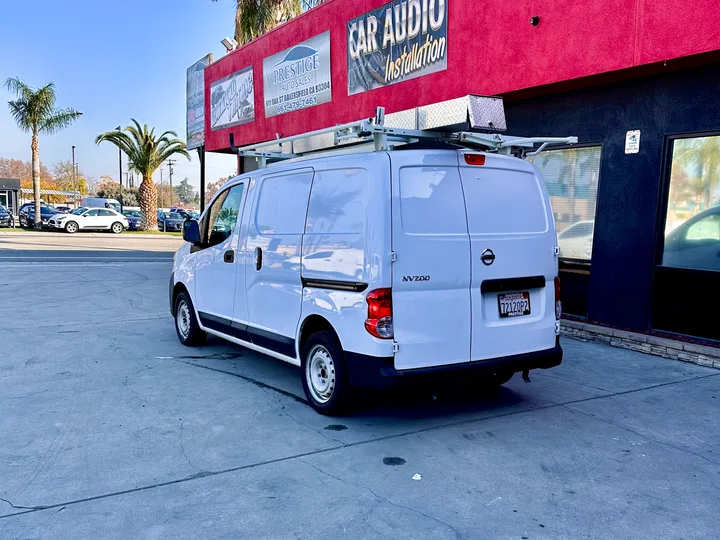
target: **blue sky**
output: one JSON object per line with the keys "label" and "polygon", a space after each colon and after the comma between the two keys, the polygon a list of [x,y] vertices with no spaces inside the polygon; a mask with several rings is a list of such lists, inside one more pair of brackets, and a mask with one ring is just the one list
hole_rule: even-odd
{"label": "blue sky", "polygon": [[[55,81],[59,107],[72,107],[85,113],[72,127],[52,136],[40,136],[40,160],[50,168],[57,162],[71,159],[71,146],[76,145],[76,160],[87,175],[97,177],[108,175],[118,179],[117,148],[106,142],[96,147],[94,140],[97,134],[129,123],[131,117],[155,127],[156,131],[173,130],[185,140],[185,80],[187,67],[208,53],[219,59],[225,52],[219,40],[234,33],[234,0],[125,0],[113,3],[94,0],[0,0],[3,5],[0,21],[0,99],[0,157],[30,161],[30,137],[16,128],[6,103],[14,97],[3,88],[7,77],[18,76],[33,87]],[[210,154],[206,171],[208,183],[231,173],[236,169],[234,156]],[[187,176],[195,186],[199,186],[199,164],[196,151],[191,151],[192,161],[179,157],[175,166],[174,184]],[[154,181],[160,180],[158,171]]]}

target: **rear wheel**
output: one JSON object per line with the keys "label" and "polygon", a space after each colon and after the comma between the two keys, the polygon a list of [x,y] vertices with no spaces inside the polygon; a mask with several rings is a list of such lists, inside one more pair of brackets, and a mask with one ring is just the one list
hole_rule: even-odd
{"label": "rear wheel", "polygon": [[184,291],[177,296],[175,303],[175,326],[178,337],[181,343],[186,346],[196,346],[201,344],[205,341],[207,334],[199,326],[193,305],[188,293]]}
{"label": "rear wheel", "polygon": [[70,234],[73,234],[78,231],[79,228],[77,223],[73,221],[69,221],[65,226],[65,231]]}
{"label": "rear wheel", "polygon": [[116,222],[112,224],[111,229],[113,233],[118,234],[123,232],[124,228],[124,227],[120,222]]}
{"label": "rear wheel", "polygon": [[338,339],[333,332],[325,330],[312,334],[303,347],[301,364],[303,376],[302,381],[304,392],[311,406],[319,413],[325,415],[338,415],[348,410],[351,400],[352,389],[350,382],[344,354]]}

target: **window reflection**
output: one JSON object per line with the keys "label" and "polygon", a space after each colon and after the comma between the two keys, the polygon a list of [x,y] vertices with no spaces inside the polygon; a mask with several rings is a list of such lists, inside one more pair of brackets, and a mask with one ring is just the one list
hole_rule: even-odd
{"label": "window reflection", "polygon": [[585,260],[591,260],[601,156],[601,147],[574,148],[547,151],[527,159],[537,166],[542,175],[551,200],[558,236],[558,242],[560,249],[560,257]]}
{"label": "window reflection", "polygon": [[665,240],[662,265],[685,268],[720,271],[720,136],[681,139],[674,141],[672,157],[670,183],[665,229]]}

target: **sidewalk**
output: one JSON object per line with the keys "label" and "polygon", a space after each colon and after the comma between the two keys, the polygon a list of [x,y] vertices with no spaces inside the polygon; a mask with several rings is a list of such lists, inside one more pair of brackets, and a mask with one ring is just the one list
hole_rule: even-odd
{"label": "sidewalk", "polygon": [[[111,237],[118,240],[123,239],[174,240],[182,242],[182,237],[161,232],[149,234],[122,233],[118,235],[107,232],[78,232],[72,237],[87,237],[94,238],[103,237],[101,238]],[[59,235],[72,236],[62,231],[31,231],[25,230],[21,232],[10,229],[0,229],[0,237],[27,238],[35,238],[50,237],[57,238]]]}

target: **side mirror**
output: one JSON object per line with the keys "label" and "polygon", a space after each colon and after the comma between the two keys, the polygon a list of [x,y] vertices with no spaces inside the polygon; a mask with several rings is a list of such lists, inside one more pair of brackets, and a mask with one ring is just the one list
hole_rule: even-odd
{"label": "side mirror", "polygon": [[196,220],[188,220],[183,223],[183,239],[187,242],[196,245],[200,243],[200,236],[199,225]]}

